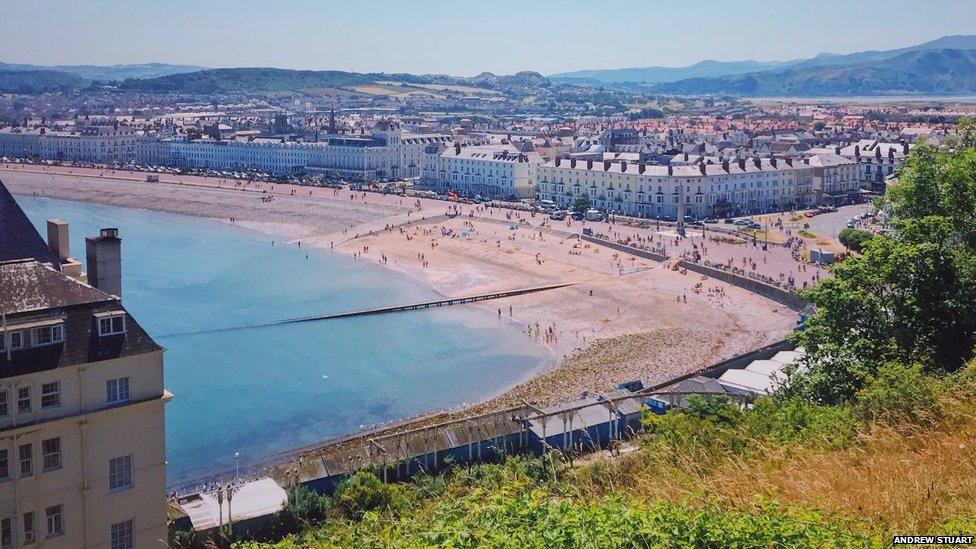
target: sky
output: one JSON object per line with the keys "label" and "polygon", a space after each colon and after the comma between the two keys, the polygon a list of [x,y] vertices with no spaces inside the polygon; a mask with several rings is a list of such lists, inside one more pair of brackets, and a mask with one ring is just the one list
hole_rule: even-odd
{"label": "sky", "polygon": [[810,1],[784,0],[586,0],[493,0],[478,2],[459,0],[341,0],[3,0],[0,9],[5,23],[0,34],[0,61],[46,65],[73,64],[118,64],[159,62],[217,67],[269,67],[366,72],[400,72],[470,76],[486,71],[504,75],[528,69],[547,74],[579,69],[688,65],[704,59],[728,60],[781,60],[810,57],[824,51],[835,53],[896,48],[954,34],[976,34],[976,0],[824,0]]}

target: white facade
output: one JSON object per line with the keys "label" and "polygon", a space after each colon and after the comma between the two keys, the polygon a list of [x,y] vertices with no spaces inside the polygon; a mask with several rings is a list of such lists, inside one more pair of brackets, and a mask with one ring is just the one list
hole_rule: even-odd
{"label": "white facade", "polygon": [[684,215],[700,218],[780,210],[808,205],[812,201],[813,170],[804,163],[765,158],[683,166],[648,166],[639,163],[559,160],[539,167],[539,198],[553,201],[564,208],[570,208],[577,197],[587,196],[595,209],[634,216],[676,219]]}
{"label": "white facade", "polygon": [[535,197],[537,170],[544,160],[537,152],[522,152],[510,145],[462,146],[458,143],[453,146],[430,148],[421,179],[424,185],[440,190],[453,190],[469,196],[479,195],[491,198],[528,198]]}
{"label": "white facade", "polygon": [[86,126],[77,131],[52,131],[45,128],[28,129],[17,127],[0,129],[0,156],[100,163],[132,161],[136,155],[136,145],[140,133],[127,126],[104,125],[106,126]]}
{"label": "white facade", "polygon": [[234,140],[186,139],[169,141],[170,165],[223,170],[253,169],[274,174],[285,174],[303,172],[353,180],[366,181],[419,177],[425,159],[424,148],[432,143],[442,143],[448,141],[448,136],[404,134],[395,123],[379,123],[371,136],[341,135],[329,135],[319,142],[292,142],[275,139]]}

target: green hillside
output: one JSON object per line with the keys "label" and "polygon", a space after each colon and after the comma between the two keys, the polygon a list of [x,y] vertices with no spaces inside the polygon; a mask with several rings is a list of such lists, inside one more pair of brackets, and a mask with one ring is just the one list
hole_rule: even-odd
{"label": "green hillside", "polygon": [[428,83],[429,79],[406,74],[358,73],[339,71],[317,71],[268,68],[225,68],[183,73],[148,79],[127,79],[118,86],[123,91],[149,93],[183,93],[192,94],[251,93],[295,91],[319,88],[334,88],[366,84],[390,80],[408,83]]}
{"label": "green hillside", "polygon": [[90,82],[78,76],[63,72],[48,70],[15,70],[11,71],[0,71],[0,93],[31,94],[76,90],[87,86]]}

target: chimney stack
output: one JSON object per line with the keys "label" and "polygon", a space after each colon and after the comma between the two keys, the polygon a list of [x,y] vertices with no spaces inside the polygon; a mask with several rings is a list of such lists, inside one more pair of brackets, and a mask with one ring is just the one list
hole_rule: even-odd
{"label": "chimney stack", "polygon": [[558,167],[560,166],[561,162],[560,156],[559,158],[558,155],[555,159],[555,166]]}
{"label": "chimney stack", "polygon": [[58,258],[62,263],[70,257],[69,226],[67,222],[57,219],[48,219],[47,224],[48,244],[50,249]]}
{"label": "chimney stack", "polygon": [[638,163],[638,171],[641,175],[645,172],[646,168],[646,163],[642,161]]}
{"label": "chimney stack", "polygon": [[121,259],[121,240],[118,236],[118,228],[102,228],[98,237],[86,237],[86,255],[88,283],[99,290],[118,297],[122,296]]}
{"label": "chimney stack", "polygon": [[729,171],[729,164],[728,160],[723,160],[721,164],[724,171],[728,173]]}
{"label": "chimney stack", "polygon": [[572,168],[576,168],[577,161],[576,158],[571,158],[570,163],[570,167]]}

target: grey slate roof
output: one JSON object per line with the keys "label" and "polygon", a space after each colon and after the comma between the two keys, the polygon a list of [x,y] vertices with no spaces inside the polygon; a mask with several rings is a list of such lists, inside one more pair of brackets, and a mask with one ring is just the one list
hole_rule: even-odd
{"label": "grey slate roof", "polygon": [[9,260],[29,258],[54,265],[56,269],[60,269],[60,262],[34,227],[1,180],[0,182],[0,262]]}
{"label": "grey slate roof", "polygon": [[[60,344],[24,348],[12,351],[8,360],[6,353],[0,353],[0,379],[35,372],[162,350],[122,306],[119,299],[77,281],[36,261],[18,261],[0,264],[0,306],[7,307],[6,318],[8,330],[23,330],[25,342],[29,339],[28,328],[18,328],[39,321],[63,320],[65,341]],[[121,311],[126,314],[124,334],[98,337],[95,313]]]}

